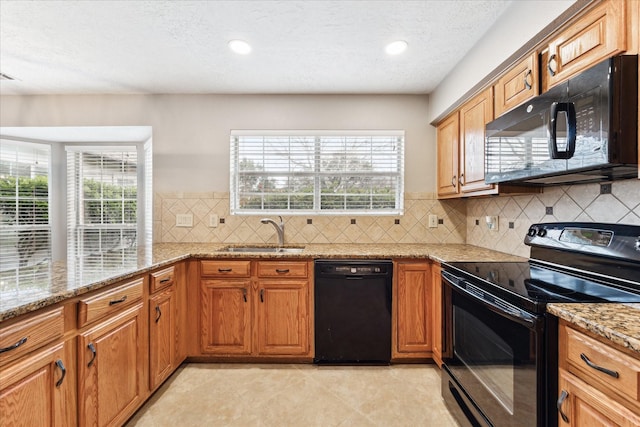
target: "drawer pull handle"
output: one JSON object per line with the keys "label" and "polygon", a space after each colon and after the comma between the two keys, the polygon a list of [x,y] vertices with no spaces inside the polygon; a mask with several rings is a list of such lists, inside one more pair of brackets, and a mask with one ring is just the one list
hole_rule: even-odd
{"label": "drawer pull handle", "polygon": [[162,315],[162,313],[159,305],[156,305],[155,310],[157,315],[155,319],[155,323],[158,323]]}
{"label": "drawer pull handle", "polygon": [[218,272],[223,273],[231,272],[232,270],[232,268],[228,268],[222,269],[223,268],[218,268]]}
{"label": "drawer pull handle", "polygon": [[524,78],[524,82],[525,88],[526,90],[530,90],[532,87],[532,83],[529,82],[529,77],[533,76],[532,75],[532,70],[530,69],[525,73]]}
{"label": "drawer pull handle", "polygon": [[161,284],[167,283],[168,282],[172,280],[171,276],[166,278],[162,279],[158,282]]}
{"label": "drawer pull handle", "polygon": [[285,274],[285,273],[289,273],[290,269],[275,269],[276,273]]}
{"label": "drawer pull handle", "polygon": [[66,375],[66,369],[62,361],[62,360],[59,359],[55,362],[57,366],[61,371],[61,378],[55,383],[56,388],[59,388],[62,384]]}
{"label": "drawer pull handle", "polygon": [[555,76],[557,72],[558,71],[553,68],[552,67],[552,61],[556,66],[556,54],[552,54],[549,58],[547,64],[547,68],[551,76]]}
{"label": "drawer pull handle", "polygon": [[92,357],[90,361],[88,362],[87,367],[91,367],[93,364],[96,358],[97,353],[96,350],[96,349],[93,343],[89,343],[87,347],[92,353]]}
{"label": "drawer pull handle", "polygon": [[111,300],[109,303],[110,307],[112,305],[115,305],[123,302],[126,301],[127,297],[126,295],[121,298],[117,300]]}
{"label": "drawer pull handle", "polygon": [[562,390],[561,394],[558,399],[557,404],[557,408],[563,421],[566,423],[569,423],[569,419],[562,409],[562,406],[569,394],[566,390]]}
{"label": "drawer pull handle", "polygon": [[589,358],[583,353],[581,353],[580,356],[583,361],[590,367],[601,372],[606,374],[614,378],[619,378],[619,373],[616,371],[611,370],[600,366],[595,364],[589,360]]}
{"label": "drawer pull handle", "polygon": [[246,288],[242,288],[243,299],[246,304],[247,301],[247,290]]}
{"label": "drawer pull handle", "polygon": [[14,344],[10,346],[0,349],[0,353],[3,353],[17,348],[27,342],[28,337],[24,337]]}

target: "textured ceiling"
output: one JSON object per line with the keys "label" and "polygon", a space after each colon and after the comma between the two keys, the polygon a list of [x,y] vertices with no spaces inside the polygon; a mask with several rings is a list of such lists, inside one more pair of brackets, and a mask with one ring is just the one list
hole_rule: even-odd
{"label": "textured ceiling", "polygon": [[[418,94],[429,93],[473,46],[511,2],[503,0],[348,1],[44,1],[0,0],[0,72],[18,79],[14,81],[0,80],[0,94],[158,93],[387,93]],[[249,56],[234,55],[227,47],[227,41],[238,38],[248,41],[254,49]],[[385,44],[400,39],[409,42],[409,49],[399,57],[384,54]]]}

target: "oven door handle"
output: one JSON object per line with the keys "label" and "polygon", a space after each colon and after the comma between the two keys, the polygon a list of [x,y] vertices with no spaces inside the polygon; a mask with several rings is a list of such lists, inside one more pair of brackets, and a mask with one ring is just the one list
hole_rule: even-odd
{"label": "oven door handle", "polygon": [[454,275],[446,271],[442,271],[442,276],[445,282],[460,292],[480,303],[490,310],[500,315],[524,326],[530,329],[537,329],[537,325],[540,321],[535,316],[508,303],[483,290],[464,279]]}

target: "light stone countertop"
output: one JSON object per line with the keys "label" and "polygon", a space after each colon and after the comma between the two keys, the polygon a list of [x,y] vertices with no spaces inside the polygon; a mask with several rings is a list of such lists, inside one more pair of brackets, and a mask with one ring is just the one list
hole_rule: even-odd
{"label": "light stone countertop", "polygon": [[261,252],[253,253],[223,252],[227,244],[161,243],[142,248],[129,248],[118,251],[84,257],[80,260],[69,262],[60,262],[19,269],[14,275],[4,274],[0,280],[0,322],[112,284],[117,282],[191,257],[209,259],[222,258],[269,259],[366,259],[415,258],[430,259],[441,262],[450,261],[527,261],[524,258],[470,245],[458,244],[307,244],[301,253],[273,253]]}
{"label": "light stone countertop", "polygon": [[587,330],[609,340],[614,343],[636,352],[640,359],[640,304],[598,303],[582,303],[578,304],[564,303],[552,303],[547,306],[548,312],[577,326]]}

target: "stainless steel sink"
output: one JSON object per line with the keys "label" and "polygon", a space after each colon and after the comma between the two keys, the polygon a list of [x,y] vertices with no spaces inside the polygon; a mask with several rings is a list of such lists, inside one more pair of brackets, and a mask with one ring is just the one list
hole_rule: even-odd
{"label": "stainless steel sink", "polygon": [[294,253],[292,254],[301,253],[304,251],[304,247],[272,247],[250,246],[230,246],[221,250],[227,252],[231,252],[248,253],[246,252],[255,253]]}

